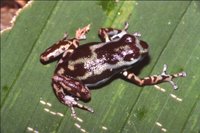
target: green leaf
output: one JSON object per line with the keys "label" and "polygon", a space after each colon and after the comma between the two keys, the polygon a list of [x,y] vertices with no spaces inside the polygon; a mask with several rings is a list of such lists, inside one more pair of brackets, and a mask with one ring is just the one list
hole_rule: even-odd
{"label": "green leaf", "polygon": [[[167,132],[172,133],[198,133],[200,130],[200,88],[200,51],[200,2],[196,1],[167,1],[163,2],[145,1],[124,1],[120,2],[108,1],[109,2],[99,1],[88,2],[82,1],[33,1],[20,12],[11,30],[4,31],[1,35],[1,133],[31,132],[38,131],[39,133],[92,132],[98,133],[102,132],[145,133]],[[175,80],[179,86],[179,90],[174,91],[170,85],[166,83],[158,85],[166,91],[160,91],[154,86],[139,87],[121,79],[116,79],[109,84],[99,89],[91,90],[92,94],[92,100],[86,104],[94,109],[96,113],[92,114],[82,110],[76,109],[77,114],[83,121],[71,118],[69,108],[59,103],[54,94],[51,87],[51,77],[55,68],[56,63],[52,63],[44,66],[39,62],[39,56],[45,49],[63,37],[64,32],[68,32],[71,38],[77,29],[91,23],[91,30],[87,36],[87,40],[81,43],[91,42],[99,40],[97,33],[99,28],[106,27],[122,28],[125,21],[129,21],[129,33],[140,32],[142,35],[141,39],[148,42],[150,49],[150,62],[140,72],[139,76],[142,77],[155,74],[160,73],[164,64],[168,64],[168,72],[173,73],[184,70],[188,74],[186,78],[180,78]]]}

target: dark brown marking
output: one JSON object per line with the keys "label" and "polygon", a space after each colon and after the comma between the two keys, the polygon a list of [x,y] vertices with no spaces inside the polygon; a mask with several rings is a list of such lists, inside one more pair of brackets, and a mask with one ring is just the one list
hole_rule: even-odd
{"label": "dark brown marking", "polygon": [[[71,95],[75,97],[79,98],[84,101],[89,101],[91,97],[91,96],[90,92],[88,88],[78,81],[68,76],[62,76],[57,75],[57,78],[52,78],[54,84],[58,85],[57,86],[59,85],[62,89],[64,91],[65,95]],[[55,88],[54,91],[55,89],[55,94],[57,94],[57,90]],[[55,79],[59,79],[60,80],[55,80]],[[70,90],[68,89],[71,88]],[[84,92],[83,90],[84,88]]]}

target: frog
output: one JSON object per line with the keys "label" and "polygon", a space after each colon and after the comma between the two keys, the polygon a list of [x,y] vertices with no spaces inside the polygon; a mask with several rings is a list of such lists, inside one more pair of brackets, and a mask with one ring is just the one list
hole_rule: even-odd
{"label": "frog", "polygon": [[80,45],[81,41],[86,39],[86,35],[90,29],[90,24],[82,28],[76,30],[74,38],[68,38],[68,34],[66,32],[63,38],[45,50],[40,56],[40,62],[45,65],[57,60],[57,64],[54,73],[52,77],[52,87],[55,94],[59,101],[70,108],[71,112],[71,116],[77,117],[76,113],[75,108],[77,108],[91,112],[95,112],[92,108],[82,104],[78,101],[87,102],[91,100],[91,88],[100,86],[100,85],[104,84],[109,80],[115,75],[119,75],[130,81],[130,82],[139,86],[153,85],[158,84],[165,82],[169,82],[173,87],[175,89],[179,88],[173,81],[174,78],[185,77],[187,73],[183,71],[173,74],[169,74],[166,72],[167,68],[167,64],[164,64],[163,71],[158,75],[149,76],[142,78],[138,77],[131,69],[136,64],[144,59],[148,55],[149,51],[149,45],[148,43],[140,39],[142,35],[138,32],[132,33],[127,32],[129,25],[127,21],[122,29],[112,28],[99,28],[98,35],[101,41],[93,42],[89,42],[85,44]]}

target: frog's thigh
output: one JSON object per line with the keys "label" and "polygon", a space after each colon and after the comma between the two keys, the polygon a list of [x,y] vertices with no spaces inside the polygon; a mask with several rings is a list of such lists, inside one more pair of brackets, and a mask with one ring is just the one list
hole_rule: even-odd
{"label": "frog's thigh", "polygon": [[[85,85],[78,81],[68,76],[56,75],[54,75],[52,80],[53,84],[56,84],[62,91],[63,89],[63,92],[67,95],[71,95],[84,101],[89,101],[91,97],[90,91],[89,90]],[[53,85],[53,87],[55,92],[57,92],[57,89],[56,91]]]}

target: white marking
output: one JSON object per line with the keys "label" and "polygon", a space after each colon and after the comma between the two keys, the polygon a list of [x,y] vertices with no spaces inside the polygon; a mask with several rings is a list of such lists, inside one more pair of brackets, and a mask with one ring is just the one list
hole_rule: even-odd
{"label": "white marking", "polygon": [[73,49],[69,49],[66,51],[72,53],[74,50]]}
{"label": "white marking", "polygon": [[175,95],[174,94],[170,94],[171,97],[176,100],[180,102],[184,101],[183,100]]}
{"label": "white marking", "polygon": [[124,74],[122,75],[127,76],[128,74],[128,72],[126,71],[122,73]]}
{"label": "white marking", "polygon": [[175,99],[177,98],[177,96],[173,94],[170,94],[171,97]]}
{"label": "white marking", "polygon": [[140,40],[136,37],[135,38],[135,44],[140,50],[140,51],[145,53],[149,51],[148,50],[144,50],[140,44]]}
{"label": "white marking", "polygon": [[52,57],[50,56],[56,57],[65,51],[66,50],[62,50],[62,48],[68,49],[70,45],[66,45],[61,47],[60,48],[55,50],[47,55],[48,58]]}
{"label": "white marking", "polygon": [[161,131],[166,132],[168,130],[162,127],[164,126],[159,122],[155,122],[157,123],[155,124],[161,128]]}
{"label": "white marking", "polygon": [[162,124],[158,122],[156,122],[156,125],[160,127],[162,127]]}
{"label": "white marking", "polygon": [[68,67],[72,72],[75,68],[74,67],[74,65],[70,64],[69,63]]}
{"label": "white marking", "polygon": [[126,41],[130,43],[132,42],[132,38],[131,37],[127,37],[129,38],[126,38]]}
{"label": "white marking", "polygon": [[67,89],[67,91],[71,91],[72,89],[64,84],[63,82],[60,83],[64,89]]}
{"label": "white marking", "polygon": [[63,114],[59,112],[55,112],[48,109],[49,108],[44,108],[44,112],[45,111],[53,115],[56,115],[61,117],[65,116]]}
{"label": "white marking", "polygon": [[46,108],[44,109],[47,113],[48,112],[53,115],[56,115],[61,117],[65,116],[61,113],[59,112],[50,111],[50,110]]}
{"label": "white marking", "polygon": [[59,64],[63,63],[63,60],[61,58],[58,63]]}
{"label": "white marking", "polygon": [[78,48],[79,45],[77,43],[73,43],[76,49],[77,48]]}
{"label": "white marking", "polygon": [[113,30],[107,33],[107,34],[111,36],[114,35],[115,35],[119,32],[117,30]]}
{"label": "white marking", "polygon": [[103,130],[108,130],[107,127],[103,126],[102,127]]}
{"label": "white marking", "polygon": [[182,102],[183,100],[182,99],[177,97],[176,100]]}
{"label": "white marking", "polygon": [[27,130],[34,133],[40,133],[38,131],[30,127],[27,127]]}
{"label": "white marking", "polygon": [[81,128],[81,126],[77,123],[73,124],[78,128]]}
{"label": "white marking", "polygon": [[136,32],[132,34],[136,37],[141,37],[141,33],[137,32]]}
{"label": "white marking", "polygon": [[46,102],[42,100],[40,100],[40,103],[44,105],[46,104]]}
{"label": "white marking", "polygon": [[108,81],[108,79],[112,78],[110,77],[106,78],[102,79],[104,80],[99,80],[98,82],[90,84],[84,84],[88,87],[93,87],[103,83],[107,81]]}
{"label": "white marking", "polygon": [[[122,31],[121,32],[117,34],[112,36],[111,38],[112,42],[116,40],[117,41],[121,38],[126,34],[128,33],[124,30]],[[113,39],[115,38],[120,38],[118,39]]]}
{"label": "white marking", "polygon": [[85,133],[87,131],[84,129],[80,127],[82,126],[77,123],[73,124],[78,128],[81,129],[79,130]]}
{"label": "white marking", "polygon": [[64,68],[61,68],[58,70],[58,74],[62,75],[64,72],[65,71]]}
{"label": "white marking", "polygon": [[69,49],[65,51],[63,55],[64,58],[68,53],[73,53],[74,50],[73,49]]}
{"label": "white marking", "polygon": [[51,114],[56,115],[56,112],[50,111]]}
{"label": "white marking", "polygon": [[85,129],[81,128],[81,131],[85,133],[87,131]]}
{"label": "white marking", "polygon": [[46,104],[50,107],[52,106],[52,104],[47,102]]}
{"label": "white marking", "polygon": [[166,132],[168,130],[164,128],[160,129],[164,132]]}
{"label": "white marking", "polygon": [[40,100],[40,103],[44,105],[46,105],[50,107],[52,106],[51,103],[43,101],[44,100]]}
{"label": "white marking", "polygon": [[33,128],[29,127],[27,127],[27,130],[32,131],[33,131]]}
{"label": "white marking", "polygon": [[168,25],[171,25],[171,21],[168,21]]}
{"label": "white marking", "polygon": [[66,95],[64,98],[64,100],[74,101],[74,98],[70,96]]}
{"label": "white marking", "polygon": [[166,92],[166,90],[165,89],[160,87],[161,86],[155,85],[153,86],[158,90],[162,92]]}
{"label": "white marking", "polygon": [[47,112],[49,112],[49,109],[45,108],[43,109]]}
{"label": "white marking", "polygon": [[82,123],[83,121],[81,118],[77,117],[76,118],[77,120]]}
{"label": "white marking", "polygon": [[65,116],[61,113],[57,112],[57,115],[62,117]]}
{"label": "white marking", "polygon": [[118,16],[119,15],[122,13],[118,12]]}
{"label": "white marking", "polygon": [[135,75],[132,73],[128,74],[128,77],[126,78],[130,79]]}

